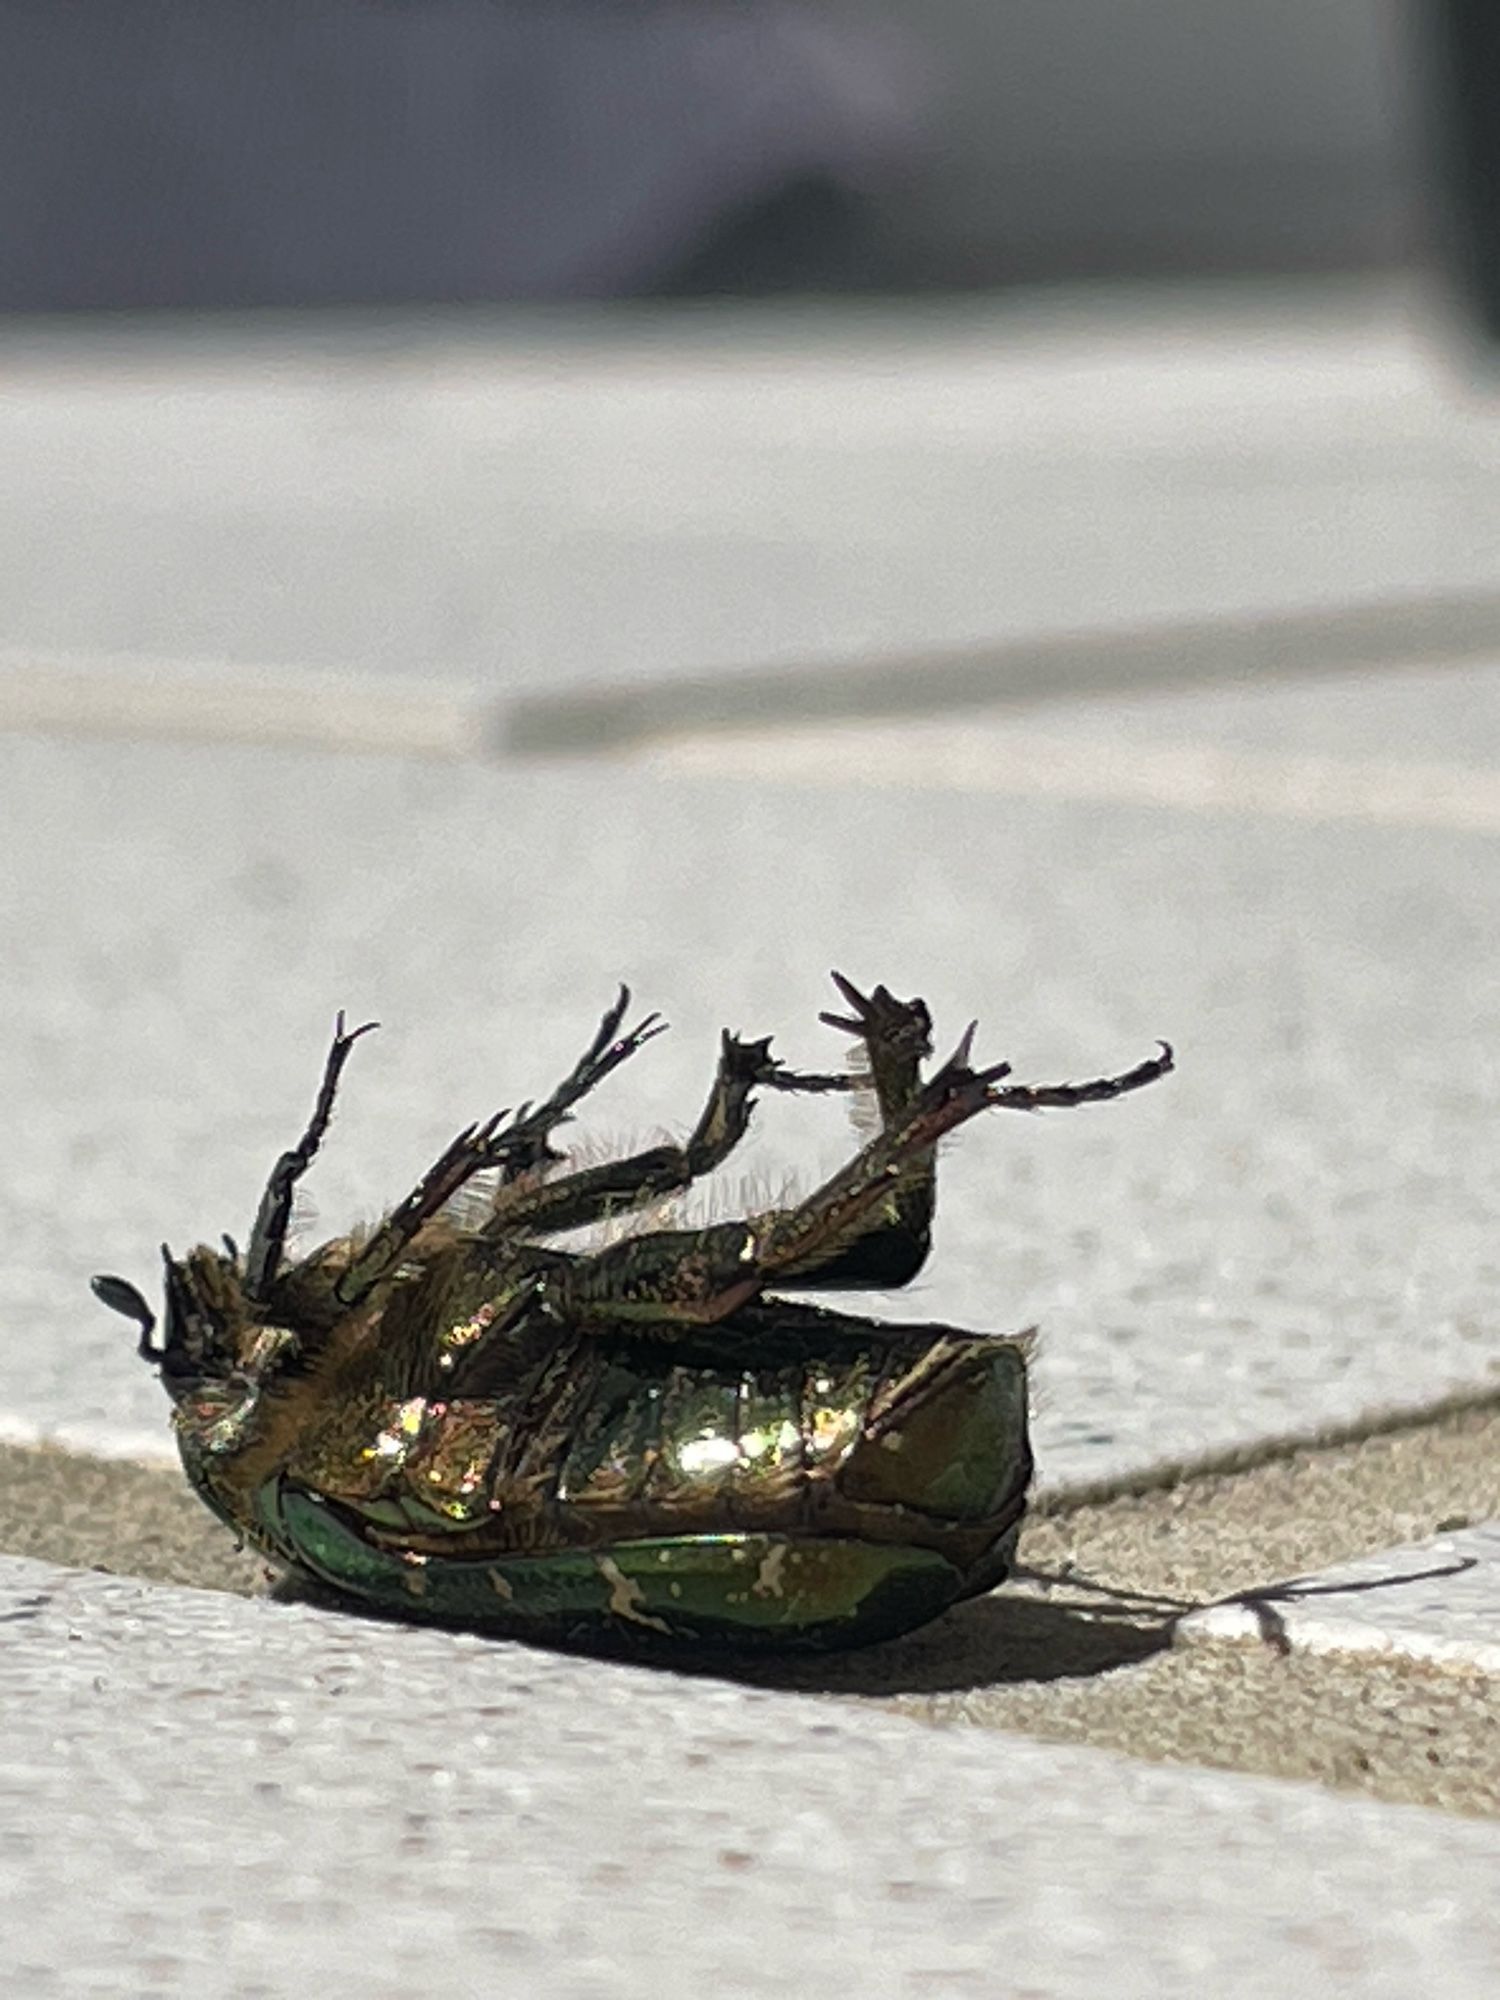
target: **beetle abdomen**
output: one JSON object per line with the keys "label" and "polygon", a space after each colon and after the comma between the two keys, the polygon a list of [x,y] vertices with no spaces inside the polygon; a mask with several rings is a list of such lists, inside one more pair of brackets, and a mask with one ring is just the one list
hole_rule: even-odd
{"label": "beetle abdomen", "polygon": [[[367,1439],[312,1440],[287,1469],[296,1483],[358,1506],[383,1527],[444,1536],[485,1526],[498,1545],[524,1548],[641,1534],[807,1529],[842,1501],[866,1511],[909,1509],[943,1522],[985,1522],[1008,1501],[1028,1467],[1024,1359],[1016,1343],[929,1327],[850,1338],[863,1323],[842,1319],[835,1330],[817,1313],[818,1344],[788,1338],[785,1322],[716,1343],[711,1355],[572,1333],[556,1337],[543,1363],[509,1395],[411,1398],[366,1418]],[[739,1347],[758,1356],[756,1365],[734,1367],[730,1358]]]}

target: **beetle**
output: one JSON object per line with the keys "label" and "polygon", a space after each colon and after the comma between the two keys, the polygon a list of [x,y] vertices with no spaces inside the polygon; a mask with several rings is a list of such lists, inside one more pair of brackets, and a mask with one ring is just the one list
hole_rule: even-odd
{"label": "beetle", "polygon": [[[926,1005],[834,977],[850,1012],[820,1017],[857,1042],[848,1072],[801,1075],[727,1030],[704,1112],[687,1140],[570,1172],[551,1139],[579,1101],[666,1026],[654,1013],[621,1033],[631,994],[623,985],[581,1060],[547,1100],[467,1126],[383,1221],[291,1259],[286,1250],[294,1190],[323,1143],[346,1060],[374,1022],[349,1030],[339,1015],[308,1127],[272,1170],[244,1254],[230,1238],[177,1259],[165,1245],[162,1337],[142,1293],[119,1276],[94,1279],[97,1297],[138,1324],[140,1355],[160,1371],[187,1477],[215,1515],[272,1561],[372,1608],[564,1643],[627,1634],[649,1645],[821,1648],[857,1645],[903,1633],[1003,1579],[1011,1563],[1030,1481],[1025,1340],[865,1319],[769,1293],[904,1286],[929,1253],[938,1140],[987,1108],[1034,1110],[1116,1098],[1162,1078],[1174,1065],[1169,1045],[1128,1072],[1083,1083],[1016,1085],[1007,1064],[971,1066],[974,1026],[924,1082],[932,1026]],[[652,1229],[579,1252],[550,1239],[665,1199],[721,1164],[748,1129],[757,1090],[830,1092],[871,1092],[879,1129],[843,1168],[800,1203],[705,1227]]]}

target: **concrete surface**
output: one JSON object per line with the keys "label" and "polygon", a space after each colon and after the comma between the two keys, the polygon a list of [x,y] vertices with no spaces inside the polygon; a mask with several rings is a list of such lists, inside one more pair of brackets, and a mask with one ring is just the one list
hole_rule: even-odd
{"label": "concrete surface", "polygon": [[496,694],[936,651],[1081,628],[1500,588],[1500,435],[1491,405],[1463,388],[1429,316],[1405,293],[1324,285],[1137,299],[1116,293],[943,312],[640,309],[566,319],[467,314],[75,325],[8,331],[0,425],[0,633],[27,653],[336,670],[479,681]]}
{"label": "concrete surface", "polygon": [[1352,1656],[1395,1656],[1500,1677],[1500,1523],[1490,1522],[1388,1550],[1308,1576],[1299,1576],[1204,1609],[1183,1621],[1178,1633],[1190,1643],[1204,1638],[1268,1640],[1287,1649]]}
{"label": "concrete surface", "polygon": [[1249,1999],[1317,1988],[1387,2000],[1434,1988],[1458,2000],[1488,1996],[1500,1950],[1493,1891],[1500,1836],[1495,1826],[1248,1778],[1174,1771],[983,1732],[933,1734],[899,1717],[801,1697],[556,1656],[317,1612],[93,1577],[8,1557],[2,1564],[5,1690],[26,1720],[0,1753],[10,1811],[3,1889],[10,1976],[34,2000],[96,1991],[241,1996],[336,1990],[351,1977],[375,2000],[436,1980],[446,1992],[584,1999],[783,1994],[835,1949],[842,1979],[871,1996],[1157,1996],[1213,1987]]}
{"label": "concrete surface", "polygon": [[[961,715],[890,718],[790,720],[778,728],[647,729],[631,749],[653,772],[681,778],[757,780],[773,769],[780,782],[952,792],[1322,821],[1347,820],[1493,834],[1500,822],[1494,761],[1500,737],[1500,675],[1488,656],[1475,663],[1391,663],[1394,669],[1255,681],[1200,661],[1201,679],[1190,691],[1163,685],[1082,694],[1050,707],[1004,702],[967,707]],[[118,713],[105,708],[102,721],[118,730],[129,712],[122,695]],[[546,711],[557,728],[575,709],[561,699]],[[69,687],[80,710],[94,677]],[[231,733],[234,717],[222,714],[213,723],[222,736]],[[50,717],[67,724],[59,702]]]}

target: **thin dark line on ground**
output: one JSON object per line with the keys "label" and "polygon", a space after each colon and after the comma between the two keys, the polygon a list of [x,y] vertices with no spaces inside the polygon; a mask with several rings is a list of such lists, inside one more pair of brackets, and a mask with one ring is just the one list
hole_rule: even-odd
{"label": "thin dark line on ground", "polygon": [[976,709],[1049,709],[1080,699],[1233,686],[1461,663],[1500,655],[1500,592],[1488,591],[1072,631],[965,647],[664,678],[630,684],[500,696],[472,678],[386,676],[347,671],[276,669],[128,655],[79,655],[13,647],[0,652],[0,731],[143,741],[235,742],[266,747],[478,761],[606,754],[676,737],[846,721],[933,717]]}
{"label": "thin dark line on ground", "polygon": [[1080,630],[950,650],[923,650],[855,661],[806,661],[797,665],[516,697],[501,714],[498,751],[516,757],[598,752],[688,733],[932,715],[972,708],[1043,706],[1082,697],[1223,686],[1470,661],[1500,653],[1500,592],[1416,596],[1348,605]]}

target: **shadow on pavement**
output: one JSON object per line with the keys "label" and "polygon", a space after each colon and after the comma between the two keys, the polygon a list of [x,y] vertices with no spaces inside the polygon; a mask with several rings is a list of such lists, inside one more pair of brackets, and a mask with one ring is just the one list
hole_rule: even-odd
{"label": "shadow on pavement", "polygon": [[[1002,1592],[960,1605],[923,1629],[888,1642],[848,1652],[761,1653],[657,1645],[648,1634],[566,1643],[493,1635],[492,1642],[651,1667],[689,1677],[715,1678],[760,1688],[886,1697],[901,1694],[956,1692],[988,1686],[1090,1678],[1148,1658],[1170,1646],[1173,1623],[1184,1606],[1110,1602],[1088,1607]],[[278,1581],[269,1594],[278,1602],[306,1604],[381,1623],[408,1625],[412,1622],[356,1603],[300,1579]]]}

